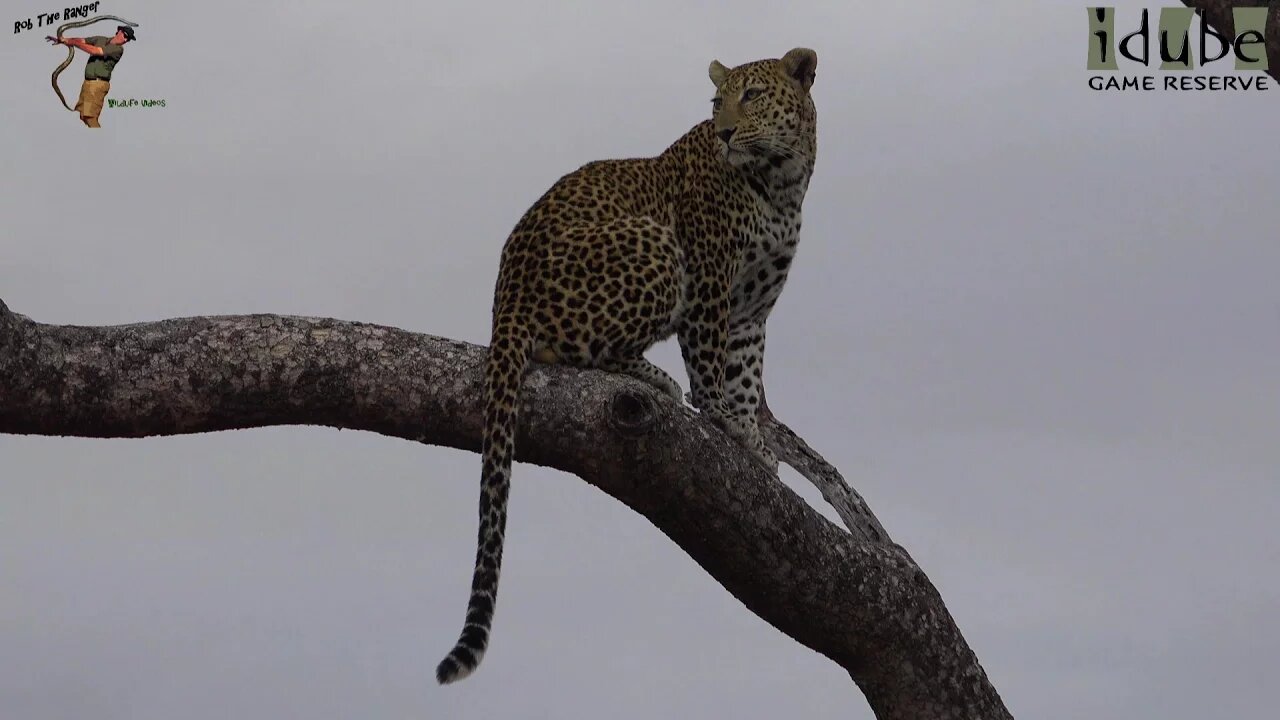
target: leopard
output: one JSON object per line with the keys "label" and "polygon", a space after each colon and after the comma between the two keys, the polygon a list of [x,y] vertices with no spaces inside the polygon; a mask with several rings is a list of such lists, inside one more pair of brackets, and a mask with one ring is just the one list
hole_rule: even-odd
{"label": "leopard", "polygon": [[812,49],[797,47],[778,59],[757,60],[731,68],[712,60],[707,72],[715,88],[711,114],[655,157],[592,161],[557,180],[521,217],[502,248],[493,302],[491,339],[483,374],[482,470],[476,562],[464,626],[457,643],[437,667],[436,678],[443,685],[465,678],[477,669],[489,645],[502,560],[521,386],[528,367],[535,362],[601,370],[636,378],[679,404],[686,398],[675,378],[643,356],[652,345],[674,336],[678,339],[690,387],[687,399],[774,475],[779,462],[763,441],[757,418],[761,399],[766,320],[779,297],[797,248],[802,206],[816,158],[816,111],[811,94],[818,58]]}

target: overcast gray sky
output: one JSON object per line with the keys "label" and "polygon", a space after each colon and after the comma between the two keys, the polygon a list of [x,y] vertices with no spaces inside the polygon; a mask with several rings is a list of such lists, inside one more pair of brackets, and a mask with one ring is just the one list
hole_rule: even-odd
{"label": "overcast gray sky", "polygon": [[[798,260],[770,326],[767,381],[774,409],[845,472],[934,581],[1012,712],[1027,719],[1265,717],[1273,714],[1279,645],[1280,313],[1275,82],[1269,94],[1102,94],[1087,89],[1085,3],[627,2],[450,4],[381,0],[374,2],[103,3],[100,9],[141,23],[113,79],[110,98],[165,99],[165,108],[107,109],[95,133],[58,105],[47,80],[63,53],[41,43],[48,28],[1,36],[3,158],[0,174],[0,296],[16,311],[48,323],[117,324],[188,315],[263,312],[334,316],[485,342],[497,256],[509,228],[554,179],[592,159],[656,154],[709,112],[708,61],[738,64],[804,45],[817,49],[820,148]],[[516,469],[503,589],[492,648],[477,676],[441,690],[431,671],[457,635],[473,557],[477,456],[365,434],[314,428],[277,428],[139,441],[0,436],[0,715],[7,720],[147,720],[236,718],[871,717],[844,671],[758,620],[643,519],[575,477],[527,465]],[[6,24],[56,8],[27,1],[4,3]],[[685,381],[674,344],[650,354]],[[1135,28],[1140,3],[1120,3],[1120,28]],[[814,504],[821,501],[791,470],[782,477]],[[61,78],[74,99],[83,56]]]}

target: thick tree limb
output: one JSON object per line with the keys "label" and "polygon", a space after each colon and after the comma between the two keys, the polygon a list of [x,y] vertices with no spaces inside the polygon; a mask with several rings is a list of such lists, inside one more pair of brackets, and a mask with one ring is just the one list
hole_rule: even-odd
{"label": "thick tree limb", "polygon": [[[1183,0],[1185,5],[1200,10],[1210,26],[1228,38],[1235,38],[1235,24],[1232,12],[1232,8],[1261,7],[1269,7],[1264,35],[1267,55],[1267,73],[1280,82],[1280,2],[1275,0]],[[1232,55],[1228,56],[1223,62],[1228,62]]]}
{"label": "thick tree limb", "polygon": [[[624,377],[537,365],[526,380],[518,447],[520,460],[555,467],[580,476],[647,517],[752,611],[791,637],[845,667],[879,718],[1006,718],[1010,716],[929,580],[905,551],[890,541],[869,512],[853,514],[856,537],[834,526],[736,448],[736,444],[695,413]],[[327,319],[264,315],[192,318],[110,327],[51,326],[33,322],[0,304],[0,433],[104,437],[143,437],[284,424],[306,424],[358,429],[475,451],[479,447],[481,370],[485,349],[469,344],[386,327]],[[791,433],[791,458],[813,452]],[[878,542],[860,539],[873,524]]]}

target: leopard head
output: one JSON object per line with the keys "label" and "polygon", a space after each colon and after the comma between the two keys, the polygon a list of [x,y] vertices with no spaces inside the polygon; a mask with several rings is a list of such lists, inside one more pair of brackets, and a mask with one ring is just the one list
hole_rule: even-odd
{"label": "leopard head", "polygon": [[812,168],[816,152],[816,112],[810,93],[815,77],[817,58],[813,49],[795,48],[779,59],[760,60],[729,69],[717,61],[710,62],[709,75],[716,88],[713,104],[714,131],[725,160],[735,167],[786,172]]}

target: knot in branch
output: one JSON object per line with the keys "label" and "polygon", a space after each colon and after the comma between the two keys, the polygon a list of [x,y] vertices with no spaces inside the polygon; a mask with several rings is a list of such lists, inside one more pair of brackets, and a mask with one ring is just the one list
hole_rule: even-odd
{"label": "knot in branch", "polygon": [[652,394],[641,389],[631,388],[622,388],[615,393],[610,401],[609,424],[620,433],[628,435],[640,435],[648,433],[656,425],[658,417],[658,409]]}

